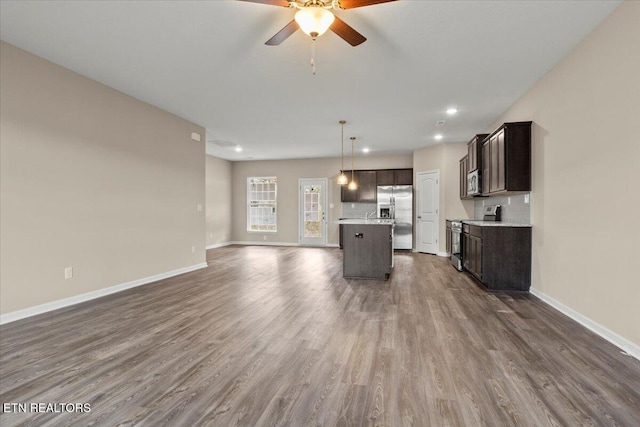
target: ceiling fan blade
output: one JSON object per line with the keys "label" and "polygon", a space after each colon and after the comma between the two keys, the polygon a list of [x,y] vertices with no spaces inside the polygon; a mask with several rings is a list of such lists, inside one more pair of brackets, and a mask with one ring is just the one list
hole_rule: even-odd
{"label": "ceiling fan blade", "polygon": [[271,46],[275,46],[281,44],[284,40],[290,36],[299,29],[299,26],[295,20],[293,20],[289,23],[270,39],[264,44]]}
{"label": "ceiling fan blade", "polygon": [[354,29],[339,18],[335,15],[335,19],[330,28],[333,32],[350,44],[355,47],[366,41],[366,38]]}
{"label": "ceiling fan blade", "polygon": [[394,1],[397,0],[340,0],[339,2],[342,9],[350,9],[367,6]]}
{"label": "ceiling fan blade", "polygon": [[240,1],[263,4],[276,6],[289,7],[290,5],[288,1],[286,0],[237,0]]}

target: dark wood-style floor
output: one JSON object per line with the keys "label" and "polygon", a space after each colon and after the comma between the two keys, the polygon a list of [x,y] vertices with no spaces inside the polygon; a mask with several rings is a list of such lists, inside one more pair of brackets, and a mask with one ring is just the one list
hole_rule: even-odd
{"label": "dark wood-style floor", "polygon": [[342,255],[339,249],[252,247],[231,247],[208,251],[208,268],[1,327],[0,402],[90,402],[90,414],[3,413],[0,417],[1,426],[28,425],[270,426],[275,425],[368,426],[525,426],[640,425],[640,363],[528,294],[494,294],[479,289],[466,275],[458,273],[441,257],[408,253],[396,255],[396,267],[389,282],[342,279]]}

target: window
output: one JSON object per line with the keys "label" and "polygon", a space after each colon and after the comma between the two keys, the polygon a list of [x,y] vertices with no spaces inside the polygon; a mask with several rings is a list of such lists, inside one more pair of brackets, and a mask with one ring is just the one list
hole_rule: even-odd
{"label": "window", "polygon": [[273,233],[277,232],[277,177],[251,177],[247,179],[247,231],[252,232],[262,232]]}

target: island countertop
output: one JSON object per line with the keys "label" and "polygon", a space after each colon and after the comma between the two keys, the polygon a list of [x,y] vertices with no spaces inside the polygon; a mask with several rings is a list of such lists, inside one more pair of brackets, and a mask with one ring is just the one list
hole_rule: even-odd
{"label": "island countertop", "polygon": [[332,223],[339,224],[364,225],[395,225],[395,220],[388,218],[371,218],[367,219],[363,218],[344,218]]}

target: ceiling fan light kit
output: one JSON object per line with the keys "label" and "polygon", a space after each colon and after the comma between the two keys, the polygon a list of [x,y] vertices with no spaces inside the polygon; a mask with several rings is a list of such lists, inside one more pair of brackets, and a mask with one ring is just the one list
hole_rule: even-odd
{"label": "ceiling fan light kit", "polygon": [[278,45],[300,28],[314,40],[329,29],[354,47],[364,42],[366,38],[335,15],[331,10],[344,10],[351,9],[383,3],[391,2],[397,0],[309,0],[305,1],[297,0],[238,0],[242,1],[298,9],[293,20],[271,38],[265,44],[272,46]]}
{"label": "ceiling fan light kit", "polygon": [[325,8],[318,6],[313,6],[311,7],[303,7],[296,12],[294,19],[301,29],[314,40],[319,36],[325,33],[333,23],[335,19],[334,14]]}

